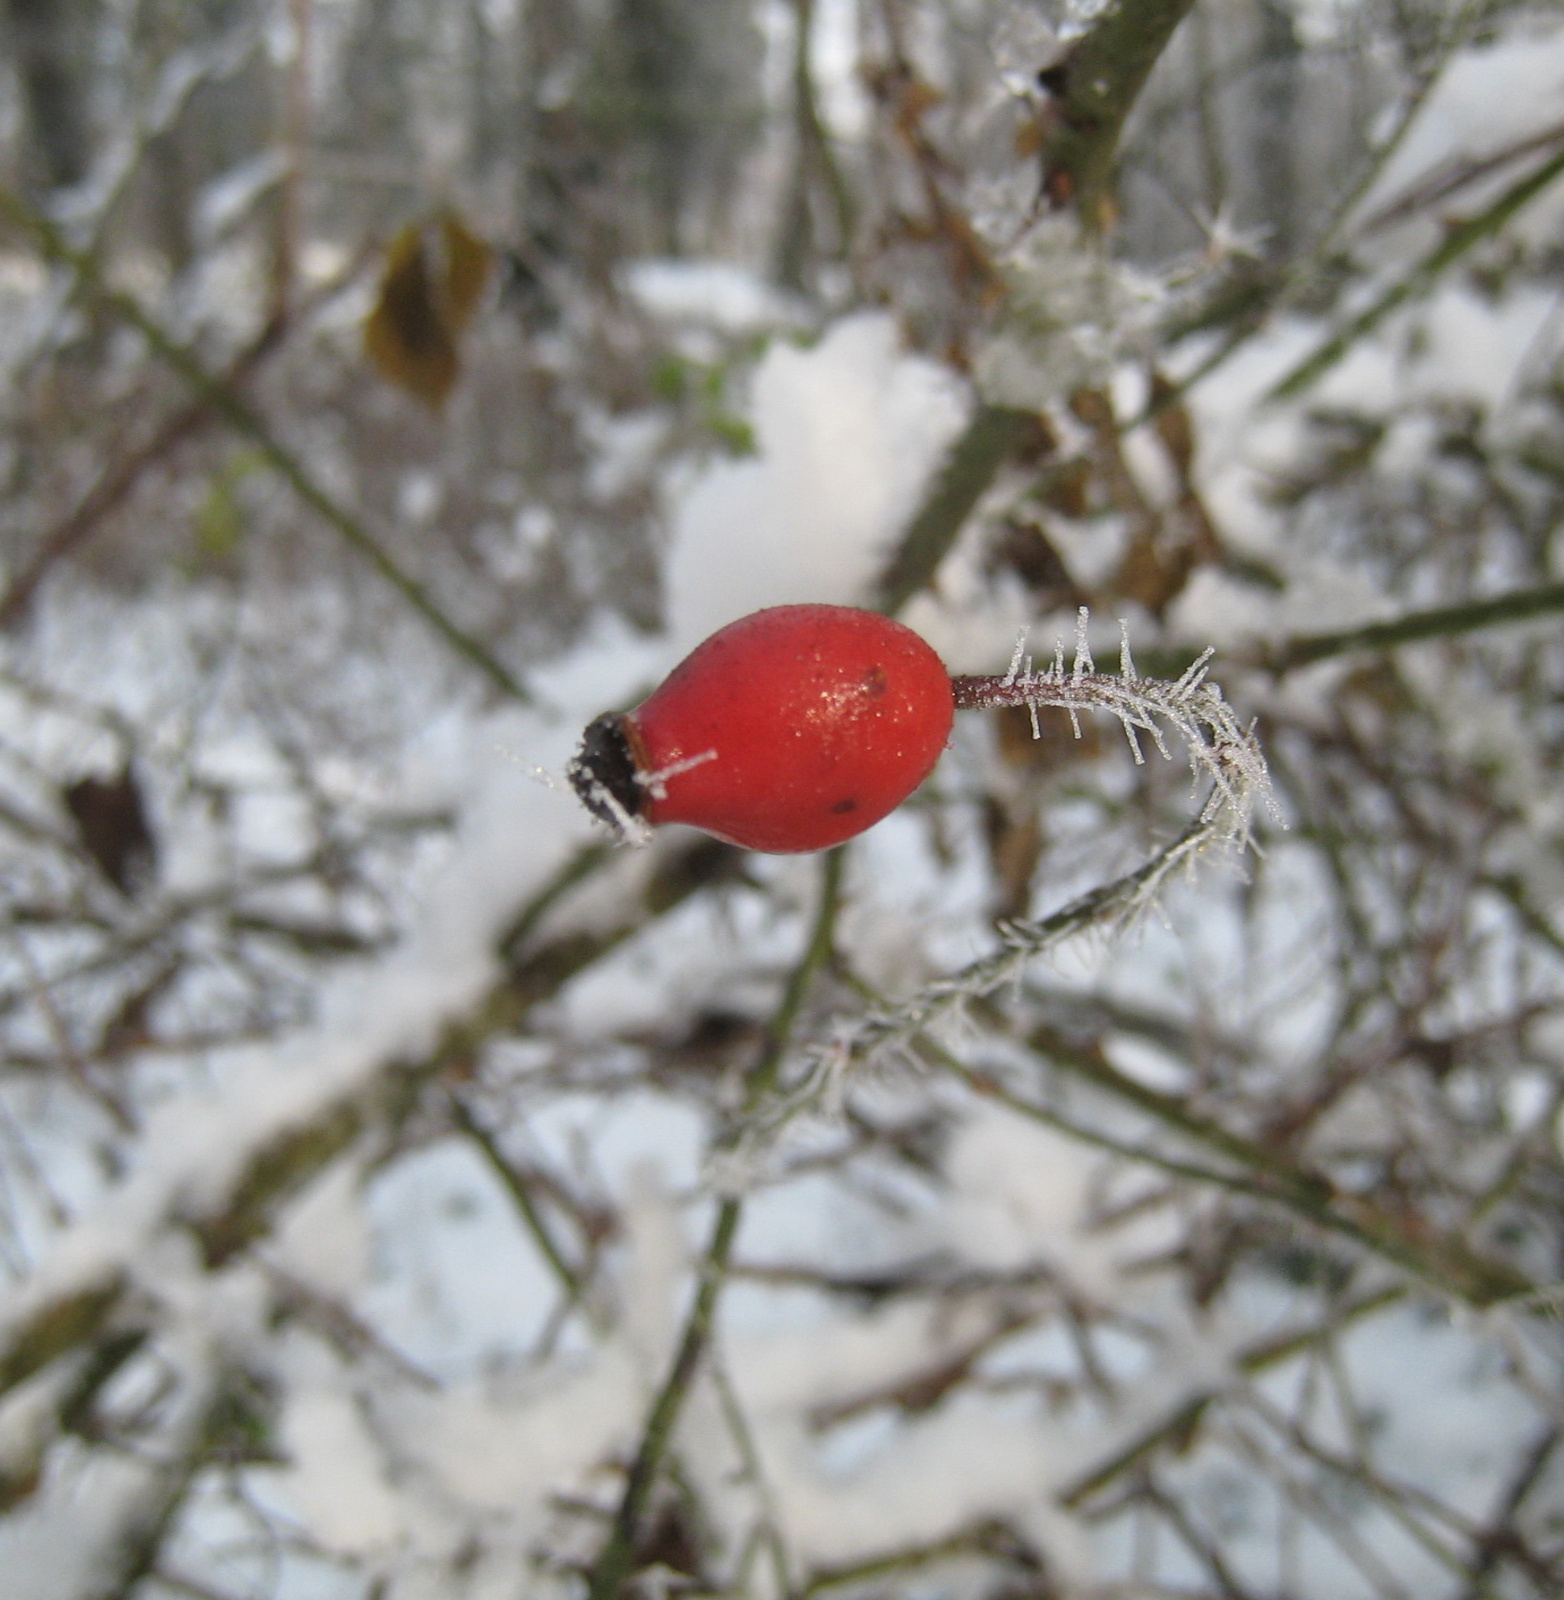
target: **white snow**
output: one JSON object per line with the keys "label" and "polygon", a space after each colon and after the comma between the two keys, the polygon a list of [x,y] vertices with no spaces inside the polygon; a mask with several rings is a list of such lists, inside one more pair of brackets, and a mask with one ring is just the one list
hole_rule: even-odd
{"label": "white snow", "polygon": [[753,379],[753,418],[758,458],[712,466],[683,498],[665,570],[669,635],[681,654],[727,622],[763,606],[802,602],[861,603],[881,555],[914,508],[927,477],[964,419],[967,401],[956,381],[934,363],[901,353],[892,317],[862,314],[836,323],[812,349],[773,343]]}

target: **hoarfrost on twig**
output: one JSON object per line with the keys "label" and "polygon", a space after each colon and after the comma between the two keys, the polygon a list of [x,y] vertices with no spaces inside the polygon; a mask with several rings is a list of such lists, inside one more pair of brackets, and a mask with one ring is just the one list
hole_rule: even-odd
{"label": "hoarfrost on twig", "polygon": [[1150,910],[1167,881],[1223,836],[1212,819],[1203,816],[1139,868],[1084,895],[1044,919],[1002,925],[1000,948],[951,974],[927,983],[900,1002],[873,1006],[861,1017],[837,1023],[830,1037],[808,1052],[799,1080],[750,1116],[731,1142],[708,1157],[704,1180],[716,1194],[742,1194],[775,1178],[771,1167],[785,1129],[796,1127],[801,1119],[830,1118],[839,1111],[848,1081],[861,1081],[865,1072],[917,1071],[923,1064],[915,1042],[960,1022],[970,1002],[1018,981],[1031,961],[1077,934],[1131,925]]}
{"label": "hoarfrost on twig", "polygon": [[831,1076],[839,1084],[847,1068],[903,1046],[961,1011],[970,1001],[993,993],[1019,978],[1029,962],[1078,933],[1094,929],[1104,930],[1135,923],[1150,910],[1167,881],[1214,843],[1231,842],[1214,817],[1204,813],[1177,838],[1135,870],[1080,897],[1044,919],[1003,924],[997,950],[940,979],[932,981],[895,1005],[874,1008],[832,1042]]}
{"label": "hoarfrost on twig", "polygon": [[1139,735],[1146,734],[1164,759],[1171,759],[1168,729],[1185,745],[1196,782],[1203,772],[1213,784],[1200,819],[1213,824],[1219,836],[1233,843],[1251,844],[1250,822],[1257,803],[1276,815],[1266,763],[1252,729],[1241,726],[1218,686],[1207,679],[1213,649],[1203,651],[1176,681],[1141,676],[1136,667],[1122,620],[1119,673],[1097,672],[1087,637],[1088,613],[1084,606],[1078,611],[1074,659],[1067,670],[1062,645],[1056,648],[1052,665],[1038,673],[1024,654],[1024,635],[1018,642],[1008,670],[1003,676],[954,678],[953,685],[958,708],[1026,706],[1034,719],[1040,707],[1066,710],[1077,738],[1081,735],[1079,716],[1083,709],[1103,710],[1119,719],[1137,765],[1145,762]]}

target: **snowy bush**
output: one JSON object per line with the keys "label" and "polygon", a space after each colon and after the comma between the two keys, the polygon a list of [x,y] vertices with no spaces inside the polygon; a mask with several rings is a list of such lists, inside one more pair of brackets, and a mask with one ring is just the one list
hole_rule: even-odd
{"label": "snowy bush", "polygon": [[[0,1600],[498,1600],[499,1596],[1536,1597],[1564,1591],[1559,1284],[1564,1281],[1564,547],[1564,25],[1551,5],[1200,0],[420,5],[300,0],[187,8],[82,2],[5,12],[0,135]],[[636,702],[714,628],[757,608],[805,600],[894,611],[942,654],[964,707],[935,774],[875,829],[821,857],[756,856],[680,828],[619,844],[558,780],[591,717]]]}

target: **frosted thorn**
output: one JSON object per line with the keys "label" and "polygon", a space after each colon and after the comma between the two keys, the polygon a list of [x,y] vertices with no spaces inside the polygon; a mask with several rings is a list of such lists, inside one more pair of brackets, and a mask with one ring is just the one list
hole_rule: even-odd
{"label": "frosted thorn", "polygon": [[1007,676],[957,680],[957,698],[962,705],[1027,706],[1034,740],[1041,735],[1039,712],[1043,706],[1065,710],[1075,739],[1084,739],[1080,713],[1087,708],[1106,712],[1119,720],[1137,767],[1147,763],[1143,734],[1164,760],[1172,760],[1171,745],[1175,740],[1185,748],[1197,787],[1203,777],[1213,786],[1201,812],[1201,824],[1226,843],[1250,843],[1249,818],[1257,801],[1277,816],[1267,769],[1253,730],[1240,728],[1218,686],[1206,677],[1215,650],[1206,648],[1176,682],[1142,676],[1134,662],[1125,619],[1120,619],[1119,672],[1098,672],[1093,665],[1086,633],[1089,613],[1081,607],[1077,620],[1077,645],[1071,672],[1065,673],[1063,642],[1056,644],[1052,665],[1040,674],[1019,642]]}
{"label": "frosted thorn", "polygon": [[1134,682],[1139,678],[1134,664],[1129,640],[1127,619],[1120,618],[1119,623],[1121,636],[1120,665],[1121,676],[1128,682]]}
{"label": "frosted thorn", "polygon": [[1078,682],[1086,675],[1094,672],[1094,664],[1089,645],[1088,635],[1089,609],[1084,605],[1078,609],[1076,625],[1076,648],[1073,666],[1073,679]]}
{"label": "frosted thorn", "polygon": [[[1008,688],[1015,683],[1022,666],[1023,656],[1028,630],[1023,626],[1018,632],[1008,670],[1003,680],[1003,686]],[[1030,663],[1028,662],[1028,676],[1030,671]]]}
{"label": "frosted thorn", "polygon": [[1189,666],[1174,685],[1174,694],[1181,696],[1191,692],[1200,685],[1206,674],[1208,664],[1216,652],[1214,647],[1207,647]]}

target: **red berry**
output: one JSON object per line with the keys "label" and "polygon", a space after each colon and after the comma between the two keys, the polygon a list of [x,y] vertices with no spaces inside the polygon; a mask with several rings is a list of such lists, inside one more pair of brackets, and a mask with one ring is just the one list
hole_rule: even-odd
{"label": "red berry", "polygon": [[931,770],[946,743],[954,716],[950,676],[934,651],[911,630],[875,612],[828,605],[792,605],[763,610],[729,624],[697,647],[635,712],[601,716],[589,726],[568,774],[587,807],[608,821],[636,815],[651,823],[685,822],[743,847],[774,853],[807,852],[834,846],[872,826],[905,799]]}

